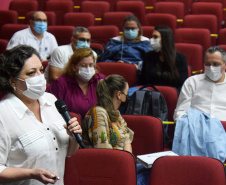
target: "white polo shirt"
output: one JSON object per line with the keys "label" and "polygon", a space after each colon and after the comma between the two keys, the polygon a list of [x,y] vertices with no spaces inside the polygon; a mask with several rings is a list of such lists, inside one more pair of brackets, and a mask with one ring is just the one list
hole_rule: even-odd
{"label": "white polo shirt", "polygon": [[36,49],[39,53],[41,57],[42,60],[47,60],[47,59],[51,54],[56,47],[58,47],[57,41],[56,40],[54,36],[50,33],[46,31],[44,32],[43,37],[41,41],[37,38],[33,34],[30,28],[31,27],[24,29],[17,32],[16,32],[10,40],[7,46],[7,50],[12,48],[18,45],[23,44],[31,46]]}

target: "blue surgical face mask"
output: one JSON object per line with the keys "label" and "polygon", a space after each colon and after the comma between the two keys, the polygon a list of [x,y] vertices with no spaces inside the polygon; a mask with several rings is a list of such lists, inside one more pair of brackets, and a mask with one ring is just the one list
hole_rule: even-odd
{"label": "blue surgical face mask", "polygon": [[124,35],[127,39],[131,40],[136,38],[138,36],[138,32],[137,29],[133,29],[135,30],[129,29],[130,30],[125,29],[124,31]]}
{"label": "blue surgical face mask", "polygon": [[47,23],[43,22],[35,22],[34,30],[38,33],[41,34],[45,31],[47,30]]}
{"label": "blue surgical face mask", "polygon": [[76,49],[83,48],[89,48],[90,47],[90,43],[86,41],[80,41],[78,40],[77,42]]}

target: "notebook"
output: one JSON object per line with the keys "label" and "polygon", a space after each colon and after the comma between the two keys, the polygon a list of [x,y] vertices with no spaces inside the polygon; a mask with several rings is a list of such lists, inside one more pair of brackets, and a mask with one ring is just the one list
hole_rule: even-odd
{"label": "notebook", "polygon": [[159,157],[166,156],[178,156],[177,154],[171,151],[163,151],[165,152],[151,153],[152,154],[138,155],[137,158],[138,162],[143,165],[147,168],[151,168],[155,160],[159,158]]}

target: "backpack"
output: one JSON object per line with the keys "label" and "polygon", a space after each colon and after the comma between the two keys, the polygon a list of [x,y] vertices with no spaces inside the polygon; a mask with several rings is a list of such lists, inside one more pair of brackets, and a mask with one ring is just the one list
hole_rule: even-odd
{"label": "backpack", "polygon": [[[133,94],[129,97],[129,101],[127,105],[127,110],[126,108],[125,114],[132,115],[147,115],[157,117],[162,121],[168,121],[168,110],[166,101],[163,95],[158,90],[155,86],[149,85],[145,85],[147,86],[143,86],[137,90],[135,89],[137,88],[133,88],[129,91],[133,91],[133,93],[129,92],[128,94]],[[163,130],[164,144],[168,145],[169,148],[172,148],[172,144],[171,140],[166,131],[165,126],[163,126]],[[150,90],[145,87],[151,87],[155,90]]]}
{"label": "backpack", "polygon": [[[168,110],[166,101],[163,95],[158,91],[156,87],[149,85],[148,85],[140,88],[133,93],[129,99],[129,100],[125,114],[134,115],[148,115],[160,118],[163,121],[167,121],[168,119]],[[155,90],[151,90],[145,88],[150,86]]]}

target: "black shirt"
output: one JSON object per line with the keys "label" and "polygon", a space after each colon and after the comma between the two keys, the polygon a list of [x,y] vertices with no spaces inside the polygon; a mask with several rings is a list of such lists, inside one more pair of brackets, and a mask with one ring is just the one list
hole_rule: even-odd
{"label": "black shirt", "polygon": [[[161,62],[159,58],[159,54],[154,51],[150,51],[146,53],[143,63],[143,66],[140,77],[138,81],[140,85],[145,85],[149,84],[163,86],[170,86],[175,87],[180,91],[181,88],[184,82],[188,77],[188,72],[186,58],[183,53],[177,52],[176,55],[176,60],[175,62],[180,78],[179,80],[170,80],[170,78],[167,78],[162,75],[165,72],[169,72],[166,62]],[[157,67],[157,63],[161,69],[161,75],[159,69],[158,67]]]}

